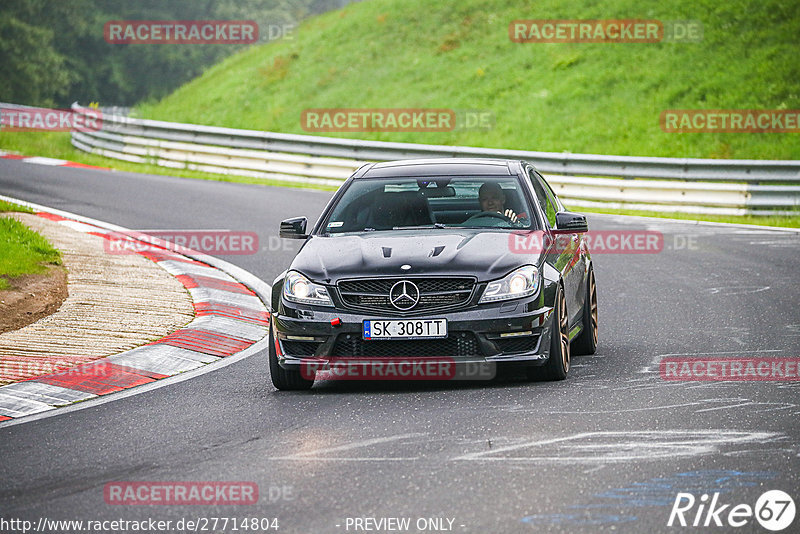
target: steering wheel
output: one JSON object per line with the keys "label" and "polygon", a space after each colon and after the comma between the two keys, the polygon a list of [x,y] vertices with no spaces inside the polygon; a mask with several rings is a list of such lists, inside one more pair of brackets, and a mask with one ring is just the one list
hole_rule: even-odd
{"label": "steering wheel", "polygon": [[481,218],[494,218],[499,219],[505,222],[511,222],[511,219],[502,213],[496,212],[483,211],[472,216],[468,218],[465,222]]}

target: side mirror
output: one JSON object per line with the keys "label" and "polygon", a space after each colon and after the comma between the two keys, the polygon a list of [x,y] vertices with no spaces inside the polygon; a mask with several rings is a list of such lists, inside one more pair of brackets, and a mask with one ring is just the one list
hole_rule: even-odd
{"label": "side mirror", "polygon": [[557,230],[579,233],[579,232],[588,232],[588,224],[585,216],[580,214],[569,212],[558,212],[556,215],[556,224]]}
{"label": "side mirror", "polygon": [[279,234],[281,238],[298,239],[304,239],[308,237],[306,233],[307,223],[307,217],[294,217],[296,218],[286,219],[280,223],[280,230]]}

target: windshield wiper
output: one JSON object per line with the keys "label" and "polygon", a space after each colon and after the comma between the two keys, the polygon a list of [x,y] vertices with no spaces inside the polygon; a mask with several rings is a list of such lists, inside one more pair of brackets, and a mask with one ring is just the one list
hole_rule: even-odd
{"label": "windshield wiper", "polygon": [[452,228],[467,229],[472,229],[495,230],[516,230],[523,229],[528,230],[530,229],[524,228],[505,226],[467,226],[457,225]]}
{"label": "windshield wiper", "polygon": [[448,227],[443,223],[437,223],[439,222],[428,225],[424,225],[402,226],[392,227],[393,230],[418,229],[423,228],[435,228],[440,229]]}

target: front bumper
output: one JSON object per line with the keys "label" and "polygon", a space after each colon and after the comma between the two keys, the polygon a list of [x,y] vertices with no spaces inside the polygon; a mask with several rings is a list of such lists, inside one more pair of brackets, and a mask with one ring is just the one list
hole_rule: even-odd
{"label": "front bumper", "polygon": [[[316,362],[323,370],[328,362],[347,360],[351,361],[423,359],[429,361],[438,359],[459,364],[504,363],[524,365],[543,365],[549,355],[552,306],[545,306],[545,300],[541,294],[531,298],[473,306],[465,309],[402,317],[361,313],[335,308],[315,307],[289,302],[281,298],[279,313],[273,313],[272,317],[278,362],[284,369],[298,369],[303,363]],[[367,319],[429,319],[444,318],[448,320],[448,335],[446,339],[402,340],[363,340],[363,321]],[[331,324],[338,318],[338,326]]]}

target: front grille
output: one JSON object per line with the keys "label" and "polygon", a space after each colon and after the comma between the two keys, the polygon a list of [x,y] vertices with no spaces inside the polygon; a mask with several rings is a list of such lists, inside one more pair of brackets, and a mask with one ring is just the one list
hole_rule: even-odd
{"label": "front grille", "polygon": [[320,342],[292,341],[284,340],[280,343],[285,354],[292,356],[302,357],[313,356],[316,350],[321,344]]}
{"label": "front grille", "polygon": [[450,332],[449,337],[444,339],[412,340],[363,340],[360,336],[352,334],[340,334],[337,338],[331,356],[338,357],[406,358],[425,357],[478,357],[482,356],[475,334],[471,332]]}
{"label": "front grille", "polygon": [[[370,279],[343,281],[337,285],[343,302],[347,307],[382,313],[388,312],[398,314],[444,309],[456,308],[468,304],[475,285],[475,280],[470,278],[427,278],[423,279],[407,278],[392,278],[388,279]],[[418,287],[420,295],[419,302],[412,308],[408,310],[399,310],[391,304],[389,294],[392,286],[403,280],[407,280],[414,283]]]}
{"label": "front grille", "polygon": [[535,351],[539,337],[537,334],[533,336],[513,337],[509,338],[493,340],[498,346],[502,353],[521,353]]}

